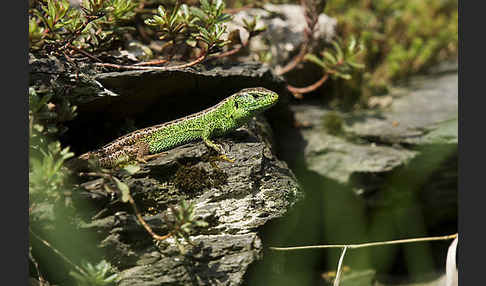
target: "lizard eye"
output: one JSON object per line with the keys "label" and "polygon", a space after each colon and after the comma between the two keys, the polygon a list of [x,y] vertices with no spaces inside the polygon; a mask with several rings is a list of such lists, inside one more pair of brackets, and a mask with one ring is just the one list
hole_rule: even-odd
{"label": "lizard eye", "polygon": [[236,100],[235,102],[234,105],[235,103],[235,108],[238,109],[238,102]]}

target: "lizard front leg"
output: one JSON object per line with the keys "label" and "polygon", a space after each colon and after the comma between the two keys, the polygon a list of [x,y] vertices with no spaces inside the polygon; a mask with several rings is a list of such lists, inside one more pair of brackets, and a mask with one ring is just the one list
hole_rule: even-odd
{"label": "lizard front leg", "polygon": [[204,130],[202,134],[202,139],[205,144],[210,148],[211,148],[220,154],[219,158],[222,160],[227,161],[233,163],[234,161],[235,160],[231,159],[226,155],[222,146],[216,143],[210,139],[211,133],[211,129],[207,128],[209,129]]}

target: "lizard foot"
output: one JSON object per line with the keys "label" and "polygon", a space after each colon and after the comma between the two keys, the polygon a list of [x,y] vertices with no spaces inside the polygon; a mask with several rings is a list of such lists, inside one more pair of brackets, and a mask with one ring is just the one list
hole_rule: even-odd
{"label": "lizard foot", "polygon": [[236,162],[235,161],[235,160],[228,157],[224,154],[217,156],[216,158],[221,161],[226,161],[232,163]]}

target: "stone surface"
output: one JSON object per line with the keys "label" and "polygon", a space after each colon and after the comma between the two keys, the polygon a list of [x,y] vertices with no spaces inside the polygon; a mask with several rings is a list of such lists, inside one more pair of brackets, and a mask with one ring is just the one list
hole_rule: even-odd
{"label": "stone surface", "polygon": [[344,122],[343,128],[348,137],[331,135],[325,129],[322,123],[322,118],[330,111],[314,105],[297,105],[292,107],[297,121],[304,122],[313,126],[301,130],[305,141],[304,154],[308,168],[322,175],[347,184],[352,173],[377,173],[388,172],[405,164],[420,153],[418,147],[433,144],[457,144],[458,116],[457,104],[458,100],[457,85],[457,71],[426,78],[416,78],[412,80],[409,86],[397,88],[391,95],[394,99],[389,107],[385,109],[349,114],[340,114]]}
{"label": "stone surface", "polygon": [[[170,231],[168,224],[174,220],[171,209],[183,200],[195,203],[195,216],[208,222],[208,227],[198,227],[190,237],[193,245],[182,242],[185,252],[181,252],[173,238],[157,244],[138,222],[129,204],[122,203],[119,196],[107,193],[102,179],[80,182],[80,187],[70,190],[73,204],[78,207],[76,224],[69,230],[72,237],[79,233],[96,234],[95,242],[90,241],[86,247],[103,257],[89,257],[95,261],[105,259],[115,267],[119,275],[118,285],[182,285],[241,285],[247,269],[255,260],[261,258],[263,247],[257,230],[270,221],[284,216],[303,196],[297,180],[285,163],[276,157],[277,147],[270,124],[282,123],[282,117],[293,120],[287,105],[289,93],[285,93],[285,82],[274,74],[269,68],[258,63],[205,64],[183,69],[167,71],[153,70],[100,72],[100,68],[82,64],[80,70],[55,58],[40,59],[30,56],[31,85],[46,84],[53,81],[72,98],[77,107],[78,116],[68,124],[69,129],[61,138],[62,144],[70,147],[77,155],[96,148],[133,130],[179,118],[209,107],[242,88],[262,86],[278,92],[280,96],[279,103],[243,127],[215,141],[221,144],[234,163],[214,161],[214,154],[200,141],[176,148],[143,166],[142,170],[131,176],[115,174],[129,185],[131,193],[146,221],[157,234],[164,235]],[[91,205],[87,213],[81,211],[85,205]]]}
{"label": "stone surface", "polygon": [[369,138],[386,143],[398,143],[419,144],[447,142],[457,143],[458,93],[458,79],[457,72],[452,72],[430,78],[413,78],[406,88],[399,88],[391,95],[395,97],[390,108],[370,115],[360,115],[349,118],[350,125],[347,131],[352,132],[360,137]]}
{"label": "stone surface", "polygon": [[297,121],[307,122],[313,125],[312,128],[303,129],[302,132],[306,145],[304,148],[304,156],[309,169],[319,174],[343,183],[348,183],[351,175],[356,172],[378,173],[390,171],[406,162],[416,155],[415,151],[383,145],[378,145],[373,142],[359,143],[351,142],[344,138],[330,134],[326,131],[321,122],[322,117],[329,111],[317,106],[309,105],[301,105],[292,107]]}
{"label": "stone surface", "polygon": [[[146,211],[145,219],[157,233],[162,235],[168,232],[167,225],[163,219],[170,216],[168,207],[183,199],[195,203],[195,216],[209,222],[209,227],[200,229],[190,238],[194,245],[185,244],[186,253],[180,253],[172,237],[157,246],[146,232],[135,220],[132,213],[121,210],[119,198],[102,211],[106,214],[84,225],[83,229],[100,234],[100,247],[109,254],[108,260],[120,270],[119,285],[166,285],[170,284],[213,285],[240,285],[247,268],[253,261],[262,255],[262,245],[256,230],[270,220],[283,216],[303,196],[295,177],[285,164],[276,158],[269,143],[269,127],[261,117],[258,121],[252,121],[248,127],[241,128],[229,136],[217,141],[224,146],[229,157],[235,159],[235,163],[221,162],[211,162],[208,156],[209,151],[203,143],[187,144],[169,151],[166,155],[150,161],[139,173],[123,179],[129,184],[132,194],[140,208]],[[197,189],[178,186],[175,178],[181,168],[204,171],[206,175],[212,178],[215,173],[226,175],[226,182]],[[96,181],[83,184],[91,192],[101,191],[101,186]],[[202,179],[194,176],[185,179],[190,181]],[[149,215],[155,211],[148,211],[151,207],[156,209],[155,214]]]}

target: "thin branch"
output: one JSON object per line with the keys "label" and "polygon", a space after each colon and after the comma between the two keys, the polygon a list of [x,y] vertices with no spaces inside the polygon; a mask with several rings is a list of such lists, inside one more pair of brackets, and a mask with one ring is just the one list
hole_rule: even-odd
{"label": "thin branch", "polygon": [[33,263],[37,273],[39,284],[39,285],[43,286],[48,284],[44,283],[46,282],[40,271],[39,265],[36,260],[32,254],[31,247],[29,247],[29,258],[32,262]]}
{"label": "thin branch", "polygon": [[[138,209],[134,200],[130,193],[128,193],[128,200],[132,207],[139,222],[152,237],[157,240],[164,240],[171,236],[173,232],[169,232],[169,234],[162,236],[156,234],[152,229],[144,220],[141,214]],[[114,182],[115,181],[112,175],[110,174],[103,173],[99,172],[82,172],[78,174],[81,176],[99,176],[110,180]],[[111,190],[110,186],[108,188]]]}
{"label": "thin branch", "polygon": [[[241,44],[235,48],[219,54],[211,55],[210,58],[221,58],[235,54],[240,51],[243,47],[247,46],[247,44],[246,45]],[[248,41],[247,43],[249,42],[249,39]]]}
{"label": "thin branch", "polygon": [[311,92],[315,90],[321,86],[327,80],[329,76],[329,73],[325,73],[322,78],[313,84],[305,87],[300,88],[292,86],[291,84],[287,85],[287,89],[294,94],[294,97],[297,94],[303,94]]}
{"label": "thin branch", "polygon": [[308,41],[307,37],[305,41],[301,46],[301,48],[298,54],[285,66],[276,72],[277,75],[282,75],[288,72],[296,67],[303,59],[307,52],[309,42],[308,44],[309,39]]}
{"label": "thin branch", "polygon": [[136,63],[132,65],[134,66],[147,66],[163,64],[169,61],[166,59],[160,59],[158,60],[142,62]]}
{"label": "thin branch", "polygon": [[288,72],[296,67],[304,58],[310,46],[314,33],[318,20],[320,12],[324,9],[326,1],[321,1],[319,5],[311,7],[309,5],[305,0],[300,0],[300,6],[302,7],[307,26],[304,29],[304,40],[299,52],[288,64],[281,69],[276,72],[277,75],[282,75]]}
{"label": "thin branch", "polygon": [[98,62],[102,62],[103,61],[98,58],[83,50],[78,48],[71,44],[68,44],[67,47],[69,47],[71,49],[83,54],[84,55]]}
{"label": "thin branch", "polygon": [[164,67],[159,67],[141,66],[129,65],[131,66],[113,64],[107,63],[95,63],[95,65],[120,69],[135,70],[158,70],[167,71],[176,69],[180,69],[188,67],[193,66],[204,61],[207,57],[207,52],[203,52],[199,57],[192,61],[191,62],[180,65]]}
{"label": "thin branch", "polygon": [[156,234],[151,228],[143,219],[137,207],[135,202],[130,194],[128,194],[128,200],[132,206],[138,220],[146,230],[154,239],[159,240],[164,240],[171,236],[173,234],[171,233],[166,234],[168,235],[161,236]]}
{"label": "thin branch", "polygon": [[374,242],[359,244],[351,244],[329,245],[302,246],[294,247],[268,247],[272,250],[282,251],[303,250],[312,249],[335,248],[342,248],[346,247],[350,249],[379,246],[386,245],[397,244],[410,243],[431,241],[442,240],[448,240],[456,238],[458,234],[457,233],[449,235],[433,237],[417,238],[396,240],[380,242]]}
{"label": "thin branch", "polygon": [[336,276],[334,280],[333,286],[339,286],[340,281],[341,277],[342,271],[343,260],[347,249],[349,247],[344,247],[342,252],[338,263],[338,267],[336,272]]}

